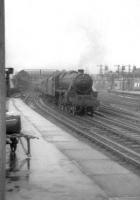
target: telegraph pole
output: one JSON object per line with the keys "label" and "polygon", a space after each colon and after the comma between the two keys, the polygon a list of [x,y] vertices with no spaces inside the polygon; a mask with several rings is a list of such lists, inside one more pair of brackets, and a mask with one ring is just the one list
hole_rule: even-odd
{"label": "telegraph pole", "polygon": [[6,100],[5,95],[5,33],[4,16],[4,0],[0,0],[0,200],[5,200],[5,159],[6,155],[5,150],[6,138],[6,134],[5,115],[5,104]]}

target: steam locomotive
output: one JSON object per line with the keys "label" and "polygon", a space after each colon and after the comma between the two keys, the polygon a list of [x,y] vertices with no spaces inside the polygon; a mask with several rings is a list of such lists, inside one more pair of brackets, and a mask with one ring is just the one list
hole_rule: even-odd
{"label": "steam locomotive", "polygon": [[24,91],[30,88],[31,84],[31,79],[30,74],[23,70],[22,70],[16,74],[13,78],[13,81],[14,87],[17,91],[18,92]]}
{"label": "steam locomotive", "polygon": [[51,75],[45,79],[39,84],[38,89],[40,93],[48,97],[52,97],[50,98],[58,105],[61,110],[64,110],[73,114],[73,115],[81,113],[93,115],[94,111],[96,110],[99,105],[99,101],[97,97],[97,91],[93,90],[92,85],[93,87],[93,81],[91,77],[87,74],[84,73],[84,70],[78,70],[78,72],[76,71],[66,71],[56,72]]}

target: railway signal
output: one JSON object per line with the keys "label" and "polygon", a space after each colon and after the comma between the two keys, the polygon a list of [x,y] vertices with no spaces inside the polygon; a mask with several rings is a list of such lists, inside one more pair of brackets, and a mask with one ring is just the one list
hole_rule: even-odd
{"label": "railway signal", "polygon": [[5,68],[5,72],[6,84],[6,91],[7,95],[5,96],[9,97],[10,83],[10,74],[13,74],[14,70],[13,68]]}

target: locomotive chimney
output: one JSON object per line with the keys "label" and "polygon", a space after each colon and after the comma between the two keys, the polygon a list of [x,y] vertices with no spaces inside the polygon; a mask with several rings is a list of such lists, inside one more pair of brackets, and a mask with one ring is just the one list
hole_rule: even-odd
{"label": "locomotive chimney", "polygon": [[84,70],[82,69],[78,69],[78,74],[84,74]]}

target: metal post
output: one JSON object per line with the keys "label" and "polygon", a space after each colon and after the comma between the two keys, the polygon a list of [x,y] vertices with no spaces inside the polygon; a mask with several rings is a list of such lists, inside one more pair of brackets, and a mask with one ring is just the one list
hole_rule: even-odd
{"label": "metal post", "polygon": [[5,95],[5,38],[4,13],[4,0],[0,0],[0,200],[5,200],[5,156],[6,158],[5,152],[6,136],[5,131],[6,133],[5,118],[5,100],[6,102]]}
{"label": "metal post", "polygon": [[25,138],[27,139],[27,153],[29,157],[31,152],[30,149],[30,138],[29,137]]}
{"label": "metal post", "polygon": [[9,97],[9,93],[10,85],[10,80],[8,79],[10,79],[8,71],[6,73],[6,89],[7,93],[6,91],[6,96]]}

